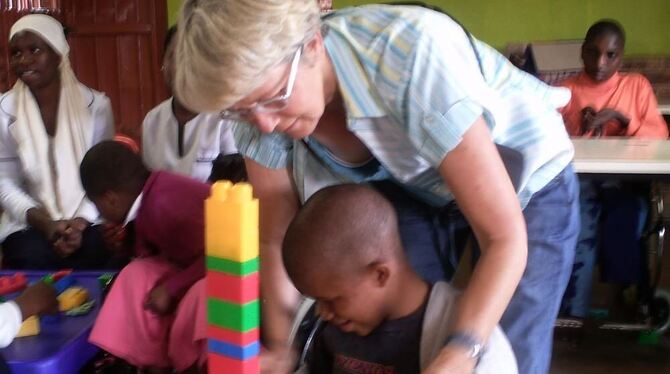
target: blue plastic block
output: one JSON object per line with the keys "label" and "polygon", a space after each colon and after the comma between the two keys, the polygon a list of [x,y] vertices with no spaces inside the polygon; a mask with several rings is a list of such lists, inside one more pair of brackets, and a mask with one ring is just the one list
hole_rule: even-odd
{"label": "blue plastic block", "polygon": [[55,289],[57,294],[59,294],[63,293],[66,289],[70,287],[75,283],[75,279],[73,275],[69,275],[65,276],[53,284],[53,286]]}
{"label": "blue plastic block", "polygon": [[260,343],[257,341],[245,346],[240,346],[219,341],[212,339],[208,339],[208,348],[209,352],[215,353],[240,360],[246,360],[252,357],[259,355],[260,351]]}

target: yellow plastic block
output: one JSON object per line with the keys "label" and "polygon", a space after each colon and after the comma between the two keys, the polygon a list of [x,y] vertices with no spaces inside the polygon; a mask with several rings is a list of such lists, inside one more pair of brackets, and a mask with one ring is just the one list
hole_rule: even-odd
{"label": "yellow plastic block", "polygon": [[258,200],[253,198],[251,185],[247,183],[240,183],[233,185],[229,182],[217,182],[212,187],[211,194],[205,203],[205,238],[207,255],[227,260],[239,262],[245,262],[258,257],[259,225],[259,205]]}
{"label": "yellow plastic block", "polygon": [[38,335],[40,332],[40,328],[39,317],[35,316],[32,316],[24,320],[16,337],[24,337]]}
{"label": "yellow plastic block", "polygon": [[79,287],[70,287],[58,296],[59,306],[59,310],[62,312],[75,308],[83,304],[87,300],[89,296],[88,292],[85,288]]}

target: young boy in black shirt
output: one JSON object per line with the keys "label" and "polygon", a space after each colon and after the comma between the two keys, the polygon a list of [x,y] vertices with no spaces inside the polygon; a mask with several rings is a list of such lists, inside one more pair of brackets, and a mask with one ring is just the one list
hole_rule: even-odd
{"label": "young boy in black shirt", "polygon": [[454,344],[468,351],[471,358],[464,369],[482,373],[517,373],[516,362],[509,343],[500,329],[496,328],[490,338],[485,349],[465,332],[451,330],[452,318],[458,294],[442,281],[430,286],[415,273],[405,259],[393,207],[384,197],[371,188],[360,185],[340,185],[323,189],[311,197],[289,226],[283,245],[283,260],[287,271],[295,286],[305,295],[316,299],[318,315],[328,323],[317,337],[305,370],[311,373],[418,373],[427,368],[445,344]]}

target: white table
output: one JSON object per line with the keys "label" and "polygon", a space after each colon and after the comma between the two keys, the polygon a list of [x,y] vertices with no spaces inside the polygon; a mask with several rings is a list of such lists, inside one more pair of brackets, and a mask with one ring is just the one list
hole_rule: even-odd
{"label": "white table", "polygon": [[[630,138],[609,138],[599,139],[573,138],[575,153],[573,164],[576,172],[591,178],[606,177],[610,175],[615,175],[619,178],[630,178],[634,180],[644,180],[656,183],[661,180],[667,180],[670,176],[670,140],[649,140]],[[666,230],[667,213],[664,213],[663,194],[663,188],[655,188],[652,184],[652,193],[650,197],[651,215],[647,227],[657,236],[649,243],[656,243],[649,246],[646,254],[649,268],[650,289],[657,298],[667,293],[663,290],[657,291],[658,282],[662,270],[663,256],[665,244],[664,237]],[[603,323],[599,328],[603,329],[627,330],[632,331],[656,329],[656,325],[646,322],[642,324]],[[661,328],[665,328],[670,319],[665,319]]]}
{"label": "white table", "polygon": [[572,138],[575,149],[575,155],[573,164],[577,173],[601,174],[654,175],[663,175],[670,174],[670,140],[649,140],[630,138],[616,138],[598,139]]}

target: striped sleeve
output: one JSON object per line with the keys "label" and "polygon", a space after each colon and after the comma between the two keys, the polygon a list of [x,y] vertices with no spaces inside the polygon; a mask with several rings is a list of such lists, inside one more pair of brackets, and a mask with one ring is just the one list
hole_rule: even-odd
{"label": "striped sleeve", "polygon": [[237,150],[241,155],[254,161],[270,169],[278,169],[287,168],[291,165],[292,157],[293,141],[286,136],[278,133],[263,134],[256,128],[246,123],[240,122],[235,122],[231,124]]}
{"label": "striped sleeve", "polygon": [[457,24],[440,22],[441,18],[434,16],[425,18],[420,30],[415,27],[407,35],[415,34],[403,73],[397,72],[400,84],[406,85],[395,88],[404,95],[396,95],[395,108],[398,113],[404,113],[407,134],[422,156],[435,167],[439,166],[446,155],[458,145],[465,133],[484,112],[480,98],[486,86],[475,55],[467,36]]}

